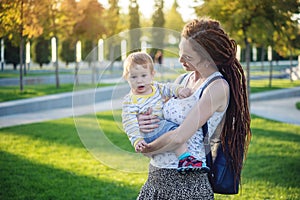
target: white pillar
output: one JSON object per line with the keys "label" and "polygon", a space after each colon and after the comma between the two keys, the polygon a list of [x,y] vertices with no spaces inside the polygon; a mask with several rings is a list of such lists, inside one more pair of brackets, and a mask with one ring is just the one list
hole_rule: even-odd
{"label": "white pillar", "polygon": [[253,61],[257,61],[257,49],[255,43],[252,48],[252,59]]}
{"label": "white pillar", "polygon": [[57,38],[53,37],[51,39],[51,44],[52,56],[52,60],[51,58],[52,62],[56,62],[56,39]]}
{"label": "white pillar", "polygon": [[26,44],[26,56],[25,61],[28,65],[31,61],[30,50],[30,44],[29,40]]}
{"label": "white pillar", "polygon": [[98,44],[98,61],[101,62],[104,60],[104,43],[103,39],[99,39]]}
{"label": "white pillar", "polygon": [[236,57],[239,62],[241,58],[241,46],[239,45],[237,45],[237,48]]}
{"label": "white pillar", "polygon": [[76,62],[81,62],[81,56],[82,58],[81,53],[81,41],[77,41],[76,46]]}
{"label": "white pillar", "polygon": [[270,46],[268,46],[268,53],[267,58],[268,56],[268,61],[272,61],[272,47]]}
{"label": "white pillar", "polygon": [[121,43],[121,57],[123,62],[126,58],[126,54],[127,48],[126,46],[127,44],[126,40],[122,40]]}
{"label": "white pillar", "polygon": [[141,50],[142,52],[146,52],[147,50],[147,42],[146,41],[142,41],[141,44]]}

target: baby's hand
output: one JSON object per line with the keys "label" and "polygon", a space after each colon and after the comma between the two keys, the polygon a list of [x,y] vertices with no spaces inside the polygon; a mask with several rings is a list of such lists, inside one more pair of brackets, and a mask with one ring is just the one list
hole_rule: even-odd
{"label": "baby's hand", "polygon": [[135,151],[139,153],[140,152],[141,152],[146,148],[147,144],[144,140],[140,140],[136,145],[135,147]]}
{"label": "baby's hand", "polygon": [[178,98],[181,98],[179,99],[189,97],[191,94],[191,90],[188,88],[179,88],[178,91]]}

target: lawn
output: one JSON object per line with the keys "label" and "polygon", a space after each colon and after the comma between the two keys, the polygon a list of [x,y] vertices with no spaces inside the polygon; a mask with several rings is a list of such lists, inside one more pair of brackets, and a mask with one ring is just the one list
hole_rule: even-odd
{"label": "lawn", "polygon": [[[120,113],[102,112],[94,116],[88,115],[75,118],[70,118],[0,129],[0,199],[6,200],[41,199],[53,199],[57,200],[80,199],[130,200],[135,199],[141,186],[146,180],[147,176],[145,172],[148,160],[132,152],[132,148],[120,127]],[[253,137],[250,147],[242,178],[243,186],[240,194],[232,196],[216,195],[216,199],[300,199],[300,178],[299,174],[300,160],[300,126],[290,125],[260,118],[252,115],[252,126]],[[139,172],[134,173],[132,169],[138,169]],[[103,143],[103,147],[96,146]],[[128,166],[132,166],[131,170]]]}

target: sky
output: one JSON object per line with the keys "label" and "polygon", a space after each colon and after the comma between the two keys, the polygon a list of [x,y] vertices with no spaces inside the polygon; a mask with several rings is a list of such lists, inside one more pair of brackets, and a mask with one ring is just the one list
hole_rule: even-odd
{"label": "sky", "polygon": [[[177,0],[177,2],[179,6],[178,12],[182,15],[183,20],[186,21],[195,18],[196,16],[193,9],[190,6],[194,5],[193,0]],[[147,18],[151,18],[153,12],[154,6],[154,0],[137,0],[138,3],[140,8],[140,12]],[[119,4],[122,13],[128,13],[128,10],[129,0],[119,0]],[[166,9],[170,9],[173,4],[174,0],[164,0],[164,8]],[[108,1],[109,0],[98,0],[99,2],[103,4],[103,6],[107,8],[109,6]]]}

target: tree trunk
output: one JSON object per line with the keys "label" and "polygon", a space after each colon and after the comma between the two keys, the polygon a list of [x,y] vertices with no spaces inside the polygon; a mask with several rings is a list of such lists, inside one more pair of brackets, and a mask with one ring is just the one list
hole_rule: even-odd
{"label": "tree trunk", "polygon": [[244,42],[245,40],[246,52],[246,71],[247,75],[246,79],[247,83],[246,82],[247,86],[248,100],[249,109],[250,107],[250,55],[251,57],[250,52],[250,45],[247,39],[247,37],[245,37]]}
{"label": "tree trunk", "polygon": [[20,48],[20,91],[23,92],[23,54],[24,48],[23,50],[24,43],[24,39],[21,35]]}
{"label": "tree trunk", "polygon": [[271,89],[272,85],[272,76],[273,70],[272,59],[270,62],[270,66],[269,79],[269,86]]}
{"label": "tree trunk", "polygon": [[261,71],[264,71],[264,60],[265,54],[265,50],[264,46],[262,46],[261,57]]}
{"label": "tree trunk", "polygon": [[21,17],[20,34],[20,48],[19,46],[20,50],[20,92],[23,92],[23,53],[24,49],[23,48],[24,44],[23,31],[23,6],[24,2],[22,0],[21,2]]}
{"label": "tree trunk", "polygon": [[292,75],[293,73],[293,59],[292,61],[293,58],[292,57],[293,53],[292,55],[292,50],[290,50],[290,54],[289,58],[290,62],[290,79],[292,83],[293,81]]}

